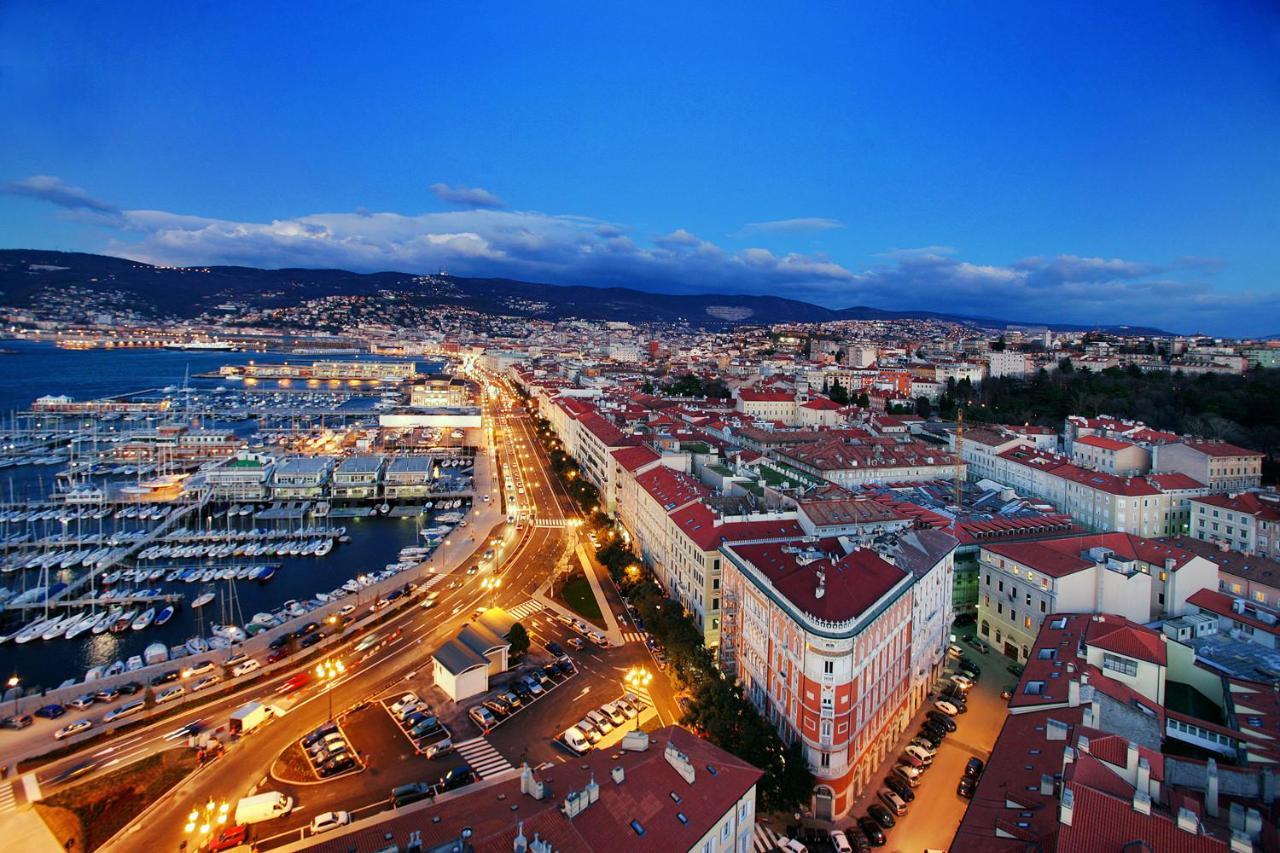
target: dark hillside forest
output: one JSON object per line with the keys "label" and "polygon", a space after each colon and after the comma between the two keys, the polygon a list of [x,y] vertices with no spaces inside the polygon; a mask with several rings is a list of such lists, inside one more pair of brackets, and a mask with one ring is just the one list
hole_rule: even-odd
{"label": "dark hillside forest", "polygon": [[975,387],[965,381],[949,384],[938,410],[943,419],[953,418],[958,404],[965,404],[966,420],[1010,424],[1035,423],[1060,429],[1067,414],[1094,416],[1104,414],[1143,421],[1152,428],[1223,440],[1266,453],[1263,476],[1268,484],[1280,480],[1280,370],[1257,368],[1243,375],[1186,375],[1179,371],[1143,372],[1136,367],[1107,369],[1101,372],[1074,369],[1066,359],[1053,374],[1043,369],[1029,378],[993,378]]}

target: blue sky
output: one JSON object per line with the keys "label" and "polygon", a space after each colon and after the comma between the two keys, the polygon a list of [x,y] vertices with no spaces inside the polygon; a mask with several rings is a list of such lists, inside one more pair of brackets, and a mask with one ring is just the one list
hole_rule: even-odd
{"label": "blue sky", "polygon": [[828,304],[931,309],[1026,320],[1148,324],[1226,334],[1280,334],[1280,13],[1269,3],[989,4],[753,4],[751,8],[649,3],[616,9],[550,4],[53,4],[11,0],[0,8],[0,238],[4,246],[104,251],[157,262],[316,266],[449,272],[666,290],[772,293]]}

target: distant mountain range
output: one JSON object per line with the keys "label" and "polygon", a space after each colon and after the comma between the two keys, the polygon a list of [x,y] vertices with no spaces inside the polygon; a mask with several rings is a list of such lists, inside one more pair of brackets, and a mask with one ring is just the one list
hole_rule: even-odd
{"label": "distant mountain range", "polygon": [[811,323],[850,320],[928,319],[960,323],[988,329],[1001,329],[1012,325],[1045,327],[1058,331],[1100,330],[1137,334],[1168,335],[1158,329],[1120,326],[1087,326],[966,316],[927,311],[894,311],[863,306],[835,309],[781,297],[724,294],[670,295],[617,287],[568,286],[503,279],[475,278],[395,272],[363,273],[330,269],[264,269],[234,266],[169,268],[103,255],[37,250],[0,250],[0,305],[31,308],[60,290],[73,287],[94,291],[146,314],[191,318],[229,302],[262,308],[294,306],[308,299],[329,296],[371,296],[388,292],[403,294],[418,304],[460,307],[487,313],[555,319],[688,322],[701,327],[720,328],[736,324]]}

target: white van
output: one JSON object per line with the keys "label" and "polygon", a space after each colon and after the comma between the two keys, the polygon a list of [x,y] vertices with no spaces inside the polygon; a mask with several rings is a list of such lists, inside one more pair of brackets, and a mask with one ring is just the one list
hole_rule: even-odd
{"label": "white van", "polygon": [[232,671],[233,677],[238,677],[257,670],[261,668],[260,662],[256,659],[251,658],[235,666]]}
{"label": "white van", "polygon": [[249,824],[261,822],[279,817],[287,814],[293,809],[294,799],[278,792],[266,792],[241,799],[237,804],[234,815],[234,821],[238,824]]}
{"label": "white van", "polygon": [[561,740],[578,754],[584,754],[592,749],[592,747],[586,736],[576,726],[571,726],[562,733]]}

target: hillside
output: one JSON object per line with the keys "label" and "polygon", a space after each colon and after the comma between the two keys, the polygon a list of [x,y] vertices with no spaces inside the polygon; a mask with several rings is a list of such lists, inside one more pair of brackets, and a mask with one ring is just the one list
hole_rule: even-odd
{"label": "hillside", "polygon": [[[324,296],[360,296],[389,291],[408,295],[418,303],[463,307],[487,313],[557,319],[687,322],[707,328],[744,323],[817,322],[844,320],[934,319],[999,329],[1015,321],[958,316],[926,311],[894,311],[858,306],[837,310],[783,297],[719,294],[683,295],[659,294],[636,289],[569,286],[511,280],[393,272],[363,273],[331,269],[264,269],[234,266],[176,268],[159,267],[111,256],[38,250],[0,250],[0,306],[34,307],[74,287],[105,295],[147,316],[192,318],[229,301],[260,308],[283,307]],[[1041,324],[1057,330],[1077,330],[1085,327],[1057,324]],[[1127,328],[1128,333],[1165,334],[1158,330]]]}

